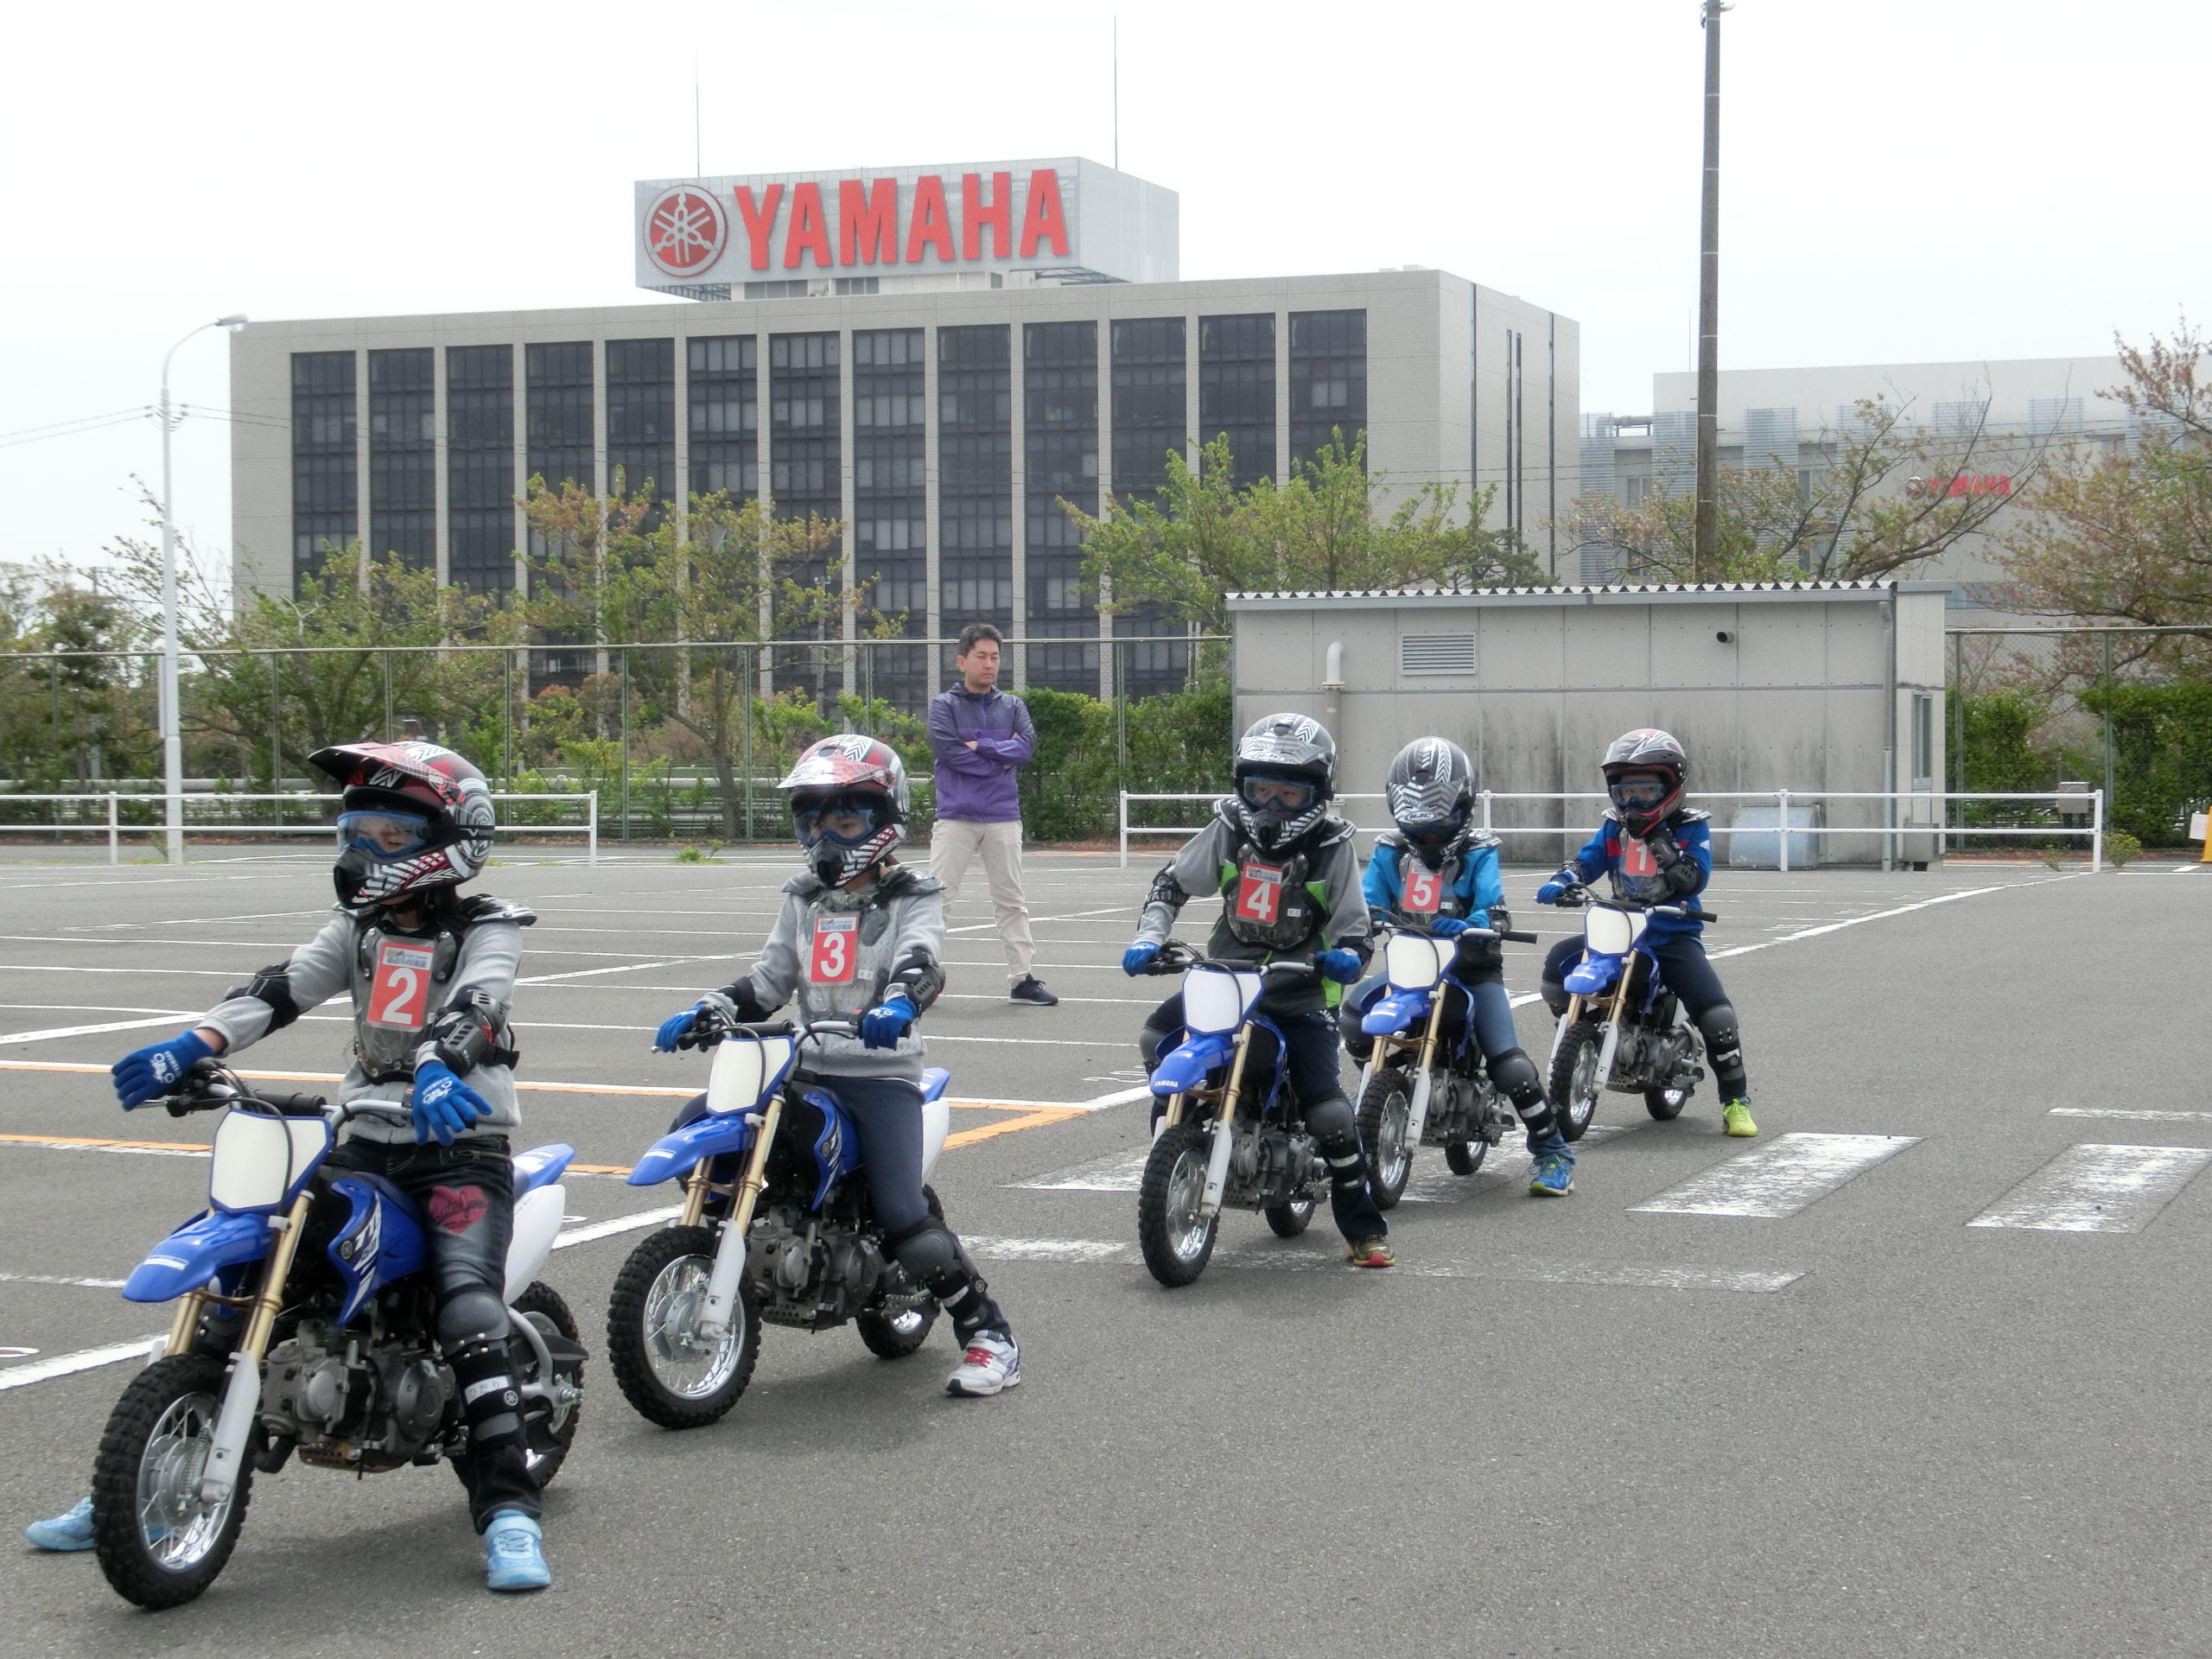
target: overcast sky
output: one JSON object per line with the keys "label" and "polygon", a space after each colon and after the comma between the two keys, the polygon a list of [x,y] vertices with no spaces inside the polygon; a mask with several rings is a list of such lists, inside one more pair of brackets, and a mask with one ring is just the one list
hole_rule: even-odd
{"label": "overcast sky", "polygon": [[[1584,408],[1648,410],[1652,372],[1688,365],[1694,304],[1700,50],[1697,0],[1496,0],[988,5],[957,3],[410,3],[328,9],[294,4],[39,6],[11,16],[0,119],[8,245],[0,447],[10,520],[0,559],[57,555],[82,566],[137,523],[130,476],[157,477],[159,436],[149,419],[25,442],[26,430],[152,404],[162,353],[189,326],[232,311],[269,319],[650,302],[632,283],[632,181],[692,171],[696,62],[705,172],[742,173],[1079,154],[1109,162],[1116,144],[1109,31],[1120,17],[1120,164],[1181,194],[1182,275],[1192,279],[1436,265],[1560,311],[1582,326]],[[2194,173],[2209,25],[2205,1],[1742,0],[1726,21],[1722,363],[1735,367],[2084,355],[2205,314],[2212,234]],[[212,554],[227,550],[227,428],[201,416],[178,435],[177,514]],[[192,405],[224,406],[226,345],[209,333],[179,353],[172,385]]]}

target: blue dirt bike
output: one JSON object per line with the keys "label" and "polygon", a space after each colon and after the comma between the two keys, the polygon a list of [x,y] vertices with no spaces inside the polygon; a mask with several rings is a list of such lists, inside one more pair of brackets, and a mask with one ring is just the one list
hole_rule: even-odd
{"label": "blue dirt bike", "polygon": [[[646,1419],[671,1429],[707,1426],[729,1411],[751,1380],[762,1321],[819,1332],[851,1321],[872,1352],[900,1358],[921,1347],[938,1314],[936,1301],[885,1249],[860,1172],[860,1138],[830,1085],[798,1068],[799,1048],[812,1036],[854,1032],[849,1021],[744,1023],[727,997],[711,994],[678,1046],[714,1048],[704,1113],[657,1141],[626,1179],[635,1187],[683,1179],[684,1203],[674,1224],[646,1236],[617,1274],[607,1315],[608,1360],[625,1397]],[[949,1131],[945,1070],[924,1071],[924,1176],[932,1170]],[[944,1218],[934,1191],[924,1188],[931,1213]]]}
{"label": "blue dirt bike", "polygon": [[1570,886],[1557,902],[1563,907],[1589,906],[1584,922],[1584,954],[1563,982],[1571,999],[1558,1024],[1550,1064],[1549,1092],[1562,1135],[1570,1141],[1580,1139],[1592,1120],[1601,1090],[1641,1094],[1650,1117],[1664,1121],[1677,1117],[1703,1077],[1701,1039],[1664,982],[1659,962],[1644,939],[1649,917],[1657,915],[1713,924],[1719,917],[1688,902],[1649,906],[1632,899],[1598,898],[1578,884]]}
{"label": "blue dirt bike", "polygon": [[[255,1090],[211,1060],[201,1060],[159,1102],[174,1116],[222,1109],[212,1149],[207,1210],[156,1246],[125,1282],[121,1294],[135,1303],[180,1302],[161,1355],[134,1377],[111,1414],[99,1449],[92,1485],[94,1542],[105,1575],[120,1595],[148,1609],[173,1606],[198,1596],[224,1568],[243,1526],[254,1474],[274,1474],[295,1452],[302,1464],[365,1474],[462,1455],[468,1441],[458,1388],[437,1347],[426,1218],[395,1188],[376,1174],[323,1169],[339,1129],[357,1116],[410,1122],[405,1106],[364,1100],[329,1113],[321,1098]],[[514,1221],[505,1280],[530,1457],[541,1484],[557,1472],[577,1430],[585,1351],[560,1295],[536,1280],[567,1211],[561,1179],[575,1152],[555,1143],[514,1158]]]}
{"label": "blue dirt bike", "polygon": [[1455,988],[1462,1011],[1471,1007],[1474,991],[1451,972],[1465,940],[1537,941],[1535,934],[1476,927],[1446,938],[1408,926],[1393,931],[1382,950],[1387,987],[1362,1017],[1362,1030],[1375,1039],[1374,1051],[1363,1068],[1357,1103],[1357,1128],[1370,1163],[1370,1189],[1379,1208],[1395,1206],[1410,1179],[1414,1147],[1440,1145],[1452,1173],[1465,1177],[1478,1171],[1489,1150],[1519,1122],[1510,1101],[1491,1083],[1471,1019],[1463,1019],[1458,1042],[1446,1052],[1440,1035],[1446,988]]}
{"label": "blue dirt bike", "polygon": [[[1280,986],[1317,976],[1313,963],[1258,963],[1211,960],[1182,944],[1165,944],[1145,970],[1149,974],[1184,973],[1184,1039],[1162,1056],[1151,1078],[1151,1092],[1166,1104],[1140,1180],[1138,1238],[1147,1268],[1161,1284],[1173,1287],[1193,1283],[1211,1257],[1223,1208],[1259,1209],[1277,1236],[1302,1234],[1328,1190],[1328,1172],[1288,1084],[1282,1032],[1255,1007],[1270,982]],[[1252,1063],[1255,1034],[1265,1037],[1265,1060]]]}

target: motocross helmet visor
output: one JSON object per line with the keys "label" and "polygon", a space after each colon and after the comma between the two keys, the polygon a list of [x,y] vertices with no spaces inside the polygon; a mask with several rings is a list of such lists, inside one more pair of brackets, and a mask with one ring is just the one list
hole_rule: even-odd
{"label": "motocross helmet visor", "polygon": [[337,822],[337,842],[342,851],[361,853],[379,861],[397,860],[423,850],[431,843],[432,823],[428,817],[378,809],[342,812]]}
{"label": "motocross helmet visor", "polygon": [[810,849],[825,841],[840,847],[857,847],[868,840],[887,823],[888,801],[881,792],[838,792],[821,794],[807,791],[795,795],[791,803],[794,828],[802,846]]}
{"label": "motocross helmet visor", "polygon": [[1246,804],[1258,810],[1270,810],[1287,814],[1298,814],[1313,804],[1318,792],[1313,784],[1306,779],[1248,772],[1239,783],[1240,795]]}
{"label": "motocross helmet visor", "polygon": [[1676,786],[1675,780],[1657,772],[1631,773],[1615,780],[1609,786],[1609,793],[1614,804],[1625,810],[1633,808],[1648,810],[1660,804]]}

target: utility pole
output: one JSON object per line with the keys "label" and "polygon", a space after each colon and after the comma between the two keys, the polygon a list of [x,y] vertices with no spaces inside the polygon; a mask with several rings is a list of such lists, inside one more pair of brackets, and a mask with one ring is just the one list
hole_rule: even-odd
{"label": "utility pole", "polygon": [[1720,16],[1728,7],[1720,0],[1702,0],[1702,25],[1706,32],[1700,234],[1700,311],[1697,366],[1697,416],[1694,566],[1698,581],[1718,579],[1717,533],[1718,450],[1717,396]]}

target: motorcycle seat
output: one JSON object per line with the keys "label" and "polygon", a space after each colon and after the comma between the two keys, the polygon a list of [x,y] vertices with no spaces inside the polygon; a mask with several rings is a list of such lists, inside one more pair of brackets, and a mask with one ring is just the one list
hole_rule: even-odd
{"label": "motorcycle seat", "polygon": [[512,1160],[516,1199],[534,1190],[556,1183],[575,1156],[575,1147],[565,1143],[549,1143],[514,1155]]}
{"label": "motorcycle seat", "polygon": [[939,1067],[927,1067],[924,1071],[920,1080],[924,1102],[934,1102],[943,1097],[950,1083],[950,1073],[947,1069]]}

